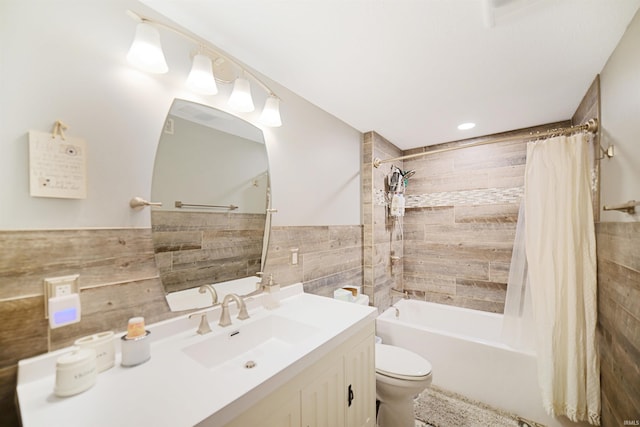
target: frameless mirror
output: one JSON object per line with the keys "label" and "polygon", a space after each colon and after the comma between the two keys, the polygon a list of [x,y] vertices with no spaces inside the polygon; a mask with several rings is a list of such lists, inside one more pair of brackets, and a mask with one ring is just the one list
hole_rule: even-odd
{"label": "frameless mirror", "polygon": [[162,207],[153,207],[151,211],[152,235],[156,261],[170,308],[175,311],[210,306],[212,302],[212,293],[201,287],[212,284],[220,300],[229,292],[243,294],[256,290],[257,274],[264,265],[268,243],[269,227],[265,227],[270,200],[270,187],[267,152],[262,131],[245,121],[220,110],[182,100],[175,100],[167,117],[158,146],[154,166],[151,194],[152,202],[162,202]]}

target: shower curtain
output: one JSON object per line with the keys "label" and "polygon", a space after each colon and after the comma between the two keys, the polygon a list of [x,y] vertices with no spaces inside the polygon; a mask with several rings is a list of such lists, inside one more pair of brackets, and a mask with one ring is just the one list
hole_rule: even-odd
{"label": "shower curtain", "polygon": [[570,136],[560,136],[528,144],[525,172],[524,223],[527,270],[530,287],[538,370],[538,379],[545,408],[551,415],[564,415],[573,421],[586,421],[599,426],[600,414],[599,362],[596,346],[596,267],[595,236],[590,188],[589,145],[586,135],[581,133]]}
{"label": "shower curtain", "polygon": [[526,257],[525,242],[525,219],[524,212],[525,202],[523,199],[520,203],[515,237],[510,265],[504,311],[502,330],[502,338],[503,342],[514,348],[531,353],[535,352],[535,327],[532,310],[530,285],[527,272],[528,268]]}

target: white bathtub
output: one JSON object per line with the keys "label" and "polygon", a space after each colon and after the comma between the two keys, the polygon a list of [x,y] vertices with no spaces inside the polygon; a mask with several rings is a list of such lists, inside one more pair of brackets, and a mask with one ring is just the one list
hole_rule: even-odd
{"label": "white bathtub", "polygon": [[[384,343],[400,346],[419,354],[431,362],[433,369],[433,384],[443,389],[452,391],[502,410],[548,426],[578,426],[565,418],[552,418],[544,411],[538,388],[535,355],[515,350],[500,342],[502,315],[440,304],[411,300],[401,300],[381,314],[376,321],[377,334]],[[396,319],[396,307],[400,317]]]}

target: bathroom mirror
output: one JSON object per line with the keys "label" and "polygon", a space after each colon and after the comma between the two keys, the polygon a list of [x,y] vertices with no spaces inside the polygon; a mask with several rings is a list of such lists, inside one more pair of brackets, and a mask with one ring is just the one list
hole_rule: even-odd
{"label": "bathroom mirror", "polygon": [[265,227],[270,200],[270,187],[267,152],[262,131],[246,121],[214,108],[182,100],[175,100],[166,119],[157,150],[154,167],[151,194],[152,202],[162,202],[162,207],[153,207],[151,211],[152,236],[156,261],[170,308],[175,311],[210,306],[212,302],[211,292],[199,293],[201,285],[214,285],[219,301],[229,292],[241,294],[254,290],[258,279],[256,275],[264,264],[268,245],[269,227]]}

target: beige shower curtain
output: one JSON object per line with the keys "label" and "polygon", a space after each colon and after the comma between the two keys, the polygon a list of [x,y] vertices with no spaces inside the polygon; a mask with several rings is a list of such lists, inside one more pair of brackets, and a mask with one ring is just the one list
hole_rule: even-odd
{"label": "beige shower curtain", "polygon": [[551,415],[564,415],[574,421],[586,421],[599,426],[600,414],[599,362],[596,346],[596,265],[595,236],[590,188],[589,145],[586,134],[568,135],[529,143],[525,173],[525,228],[526,250],[535,328],[539,383],[545,408]]}

